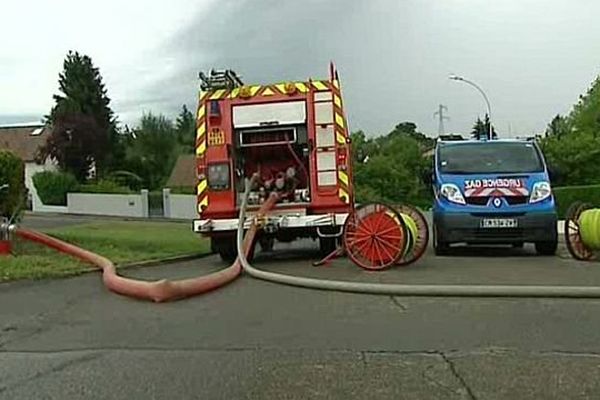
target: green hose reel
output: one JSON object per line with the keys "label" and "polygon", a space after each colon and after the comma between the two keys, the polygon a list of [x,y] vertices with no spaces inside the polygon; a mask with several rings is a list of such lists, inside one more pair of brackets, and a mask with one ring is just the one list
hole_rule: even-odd
{"label": "green hose reel", "polygon": [[414,247],[419,234],[416,222],[410,215],[404,213],[400,213],[401,216],[405,224],[407,233],[407,240],[403,255],[403,259],[408,254],[414,250]]}
{"label": "green hose reel", "polygon": [[418,260],[424,253],[426,251],[429,239],[429,233],[427,221],[421,212],[414,207],[406,205],[397,206],[396,208],[402,219],[406,228],[407,238],[406,246],[402,256],[396,265],[408,265]]}
{"label": "green hose reel", "polygon": [[589,204],[585,204],[580,202],[576,202],[570,206],[566,213],[564,231],[566,245],[570,253],[575,259],[588,261],[596,258],[596,253],[600,252],[600,209],[594,208]]}
{"label": "green hose reel", "polygon": [[579,224],[581,239],[583,243],[589,248],[593,250],[600,250],[600,209],[591,209],[581,212],[578,220]]}

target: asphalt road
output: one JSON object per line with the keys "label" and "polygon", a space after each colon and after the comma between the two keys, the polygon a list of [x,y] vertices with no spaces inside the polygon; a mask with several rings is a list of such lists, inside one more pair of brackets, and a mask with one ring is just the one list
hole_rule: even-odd
{"label": "asphalt road", "polygon": [[[224,288],[204,296],[173,303],[153,304],[124,298],[104,290],[99,274],[94,273],[56,281],[18,282],[0,285],[0,399],[365,399],[594,399],[600,397],[600,300],[415,298],[363,295],[306,290],[258,281],[246,276]],[[260,256],[255,265],[270,270],[327,278],[406,283],[600,284],[600,264],[584,264],[557,257],[535,257],[532,250],[492,249],[458,250],[452,256],[435,258],[431,253],[413,267],[369,274],[341,259],[326,267],[313,268],[309,261],[317,255],[311,247],[286,249]],[[213,256],[199,260],[148,268],[123,271],[127,275],[146,279],[191,277],[224,267]]]}

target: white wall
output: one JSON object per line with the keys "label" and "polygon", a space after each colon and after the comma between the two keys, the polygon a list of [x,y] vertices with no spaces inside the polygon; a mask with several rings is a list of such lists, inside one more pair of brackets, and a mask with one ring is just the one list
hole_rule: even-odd
{"label": "white wall", "polygon": [[197,199],[195,195],[175,194],[171,194],[169,189],[163,189],[164,217],[166,218],[191,220],[199,218],[196,210],[197,204]]}
{"label": "white wall", "polygon": [[48,158],[44,164],[38,164],[34,162],[29,162],[25,163],[25,185],[28,190],[31,197],[33,212],[45,212],[66,213],[67,211],[65,206],[48,206],[44,205],[38,195],[35,187],[33,183],[33,177],[36,173],[46,171],[53,171],[57,169],[56,163],[49,159]]}
{"label": "white wall", "polygon": [[148,217],[148,212],[147,191],[142,191],[142,194],[120,195],[122,194],[103,194],[81,193],[67,193],[67,204],[68,212],[74,214],[102,215],[109,216],[147,217]]}

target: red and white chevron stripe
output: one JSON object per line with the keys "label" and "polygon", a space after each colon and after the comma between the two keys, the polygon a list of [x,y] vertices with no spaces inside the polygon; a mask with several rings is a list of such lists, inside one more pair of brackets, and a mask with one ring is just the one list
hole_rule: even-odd
{"label": "red and white chevron stripe", "polygon": [[471,188],[465,190],[465,197],[501,197],[524,196],[528,196],[529,192],[526,188],[522,187],[508,188],[499,188],[482,187],[478,188]]}

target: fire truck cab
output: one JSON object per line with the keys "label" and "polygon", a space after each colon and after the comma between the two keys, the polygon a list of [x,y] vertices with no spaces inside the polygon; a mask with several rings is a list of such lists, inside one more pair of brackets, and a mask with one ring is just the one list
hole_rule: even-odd
{"label": "fire truck cab", "polygon": [[340,84],[337,72],[332,63],[328,80],[293,81],[263,85],[246,85],[232,70],[218,71],[213,70],[206,74],[200,73],[201,85],[197,115],[196,148],[197,170],[197,209],[199,218],[193,221],[194,232],[210,237],[212,249],[228,262],[237,256],[235,241],[239,209],[246,182],[255,173],[259,177],[251,189],[247,212],[252,215],[274,190],[279,194],[279,199],[257,240],[263,250],[270,250],[275,240],[289,242],[301,237],[319,238],[322,253],[333,251],[342,232],[343,225],[353,203],[351,160],[347,121],[344,115]]}

